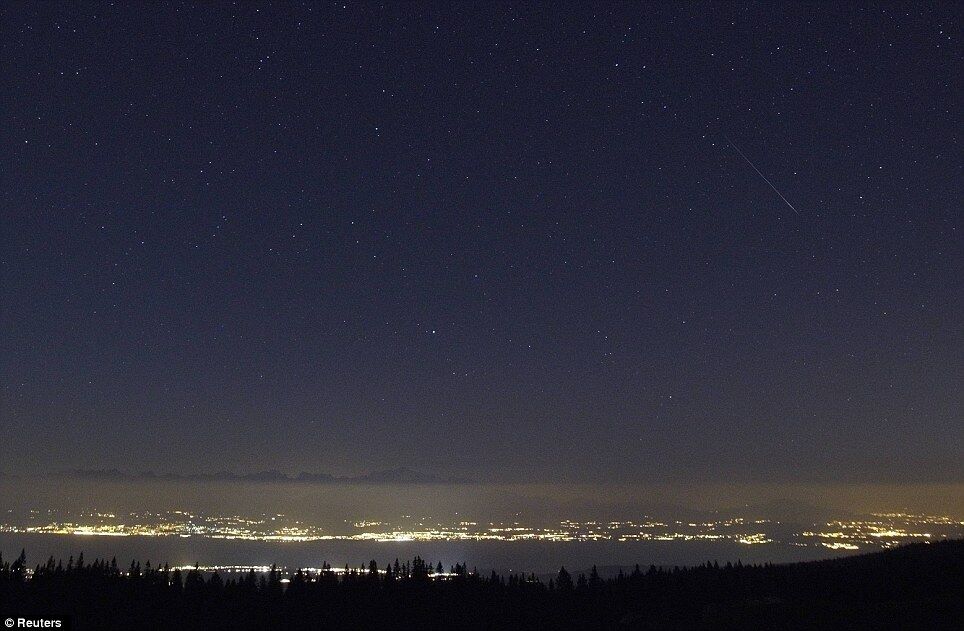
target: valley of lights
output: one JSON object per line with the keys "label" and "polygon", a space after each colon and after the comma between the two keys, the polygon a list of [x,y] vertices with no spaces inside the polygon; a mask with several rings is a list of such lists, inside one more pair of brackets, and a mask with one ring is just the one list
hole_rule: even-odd
{"label": "valley of lights", "polygon": [[7,511],[0,526],[0,532],[12,533],[89,536],[191,537],[282,542],[335,540],[385,542],[430,541],[537,541],[560,542],[609,541],[691,541],[706,540],[729,541],[744,545],[761,545],[780,543],[802,546],[820,546],[836,550],[854,550],[890,547],[912,541],[925,541],[964,536],[964,523],[947,517],[896,513],[871,514],[865,517],[811,524],[802,527],[770,520],[735,518],[690,522],[645,517],[637,520],[601,521],[580,521],[566,520],[550,524],[460,521],[447,522],[423,517],[406,526],[394,525],[385,521],[363,520],[347,523],[341,531],[332,531],[282,515],[232,516],[202,514],[180,510],[121,514],[91,511],[77,513],[32,510],[22,514]]}

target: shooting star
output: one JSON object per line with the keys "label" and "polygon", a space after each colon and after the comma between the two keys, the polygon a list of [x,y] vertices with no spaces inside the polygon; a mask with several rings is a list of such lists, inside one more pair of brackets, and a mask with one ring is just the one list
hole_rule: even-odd
{"label": "shooting star", "polygon": [[766,177],[735,144],[724,132],[723,134],[730,145],[756,172],[777,194],[798,216],[800,213]]}

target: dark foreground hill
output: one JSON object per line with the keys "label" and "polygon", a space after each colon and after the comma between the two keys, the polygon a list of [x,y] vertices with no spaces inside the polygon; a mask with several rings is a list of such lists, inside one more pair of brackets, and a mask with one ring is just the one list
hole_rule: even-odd
{"label": "dark foreground hill", "polygon": [[379,570],[374,564],[338,575],[331,571],[282,577],[279,573],[226,580],[216,573],[206,577],[196,570],[185,573],[135,564],[123,572],[107,561],[57,563],[51,560],[29,572],[23,559],[0,563],[0,618],[45,618],[67,615],[72,629],[576,629],[824,628],[957,629],[964,618],[964,540],[912,545],[873,554],[809,563],[754,566],[709,563],[688,569],[639,568],[607,580],[593,572],[573,578],[563,569],[554,580],[543,582],[531,576],[479,576],[458,565],[444,578],[432,577],[433,568],[420,559]]}

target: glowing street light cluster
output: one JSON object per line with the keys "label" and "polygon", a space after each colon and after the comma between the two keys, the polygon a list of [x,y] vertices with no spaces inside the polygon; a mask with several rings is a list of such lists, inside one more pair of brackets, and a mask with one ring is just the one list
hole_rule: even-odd
{"label": "glowing street light cluster", "polygon": [[19,517],[8,511],[0,532],[34,534],[89,536],[194,537],[214,539],[295,542],[335,540],[377,542],[478,541],[520,542],[524,541],[575,542],[601,541],[640,542],[720,541],[746,545],[782,543],[798,546],[819,546],[834,550],[858,550],[862,548],[885,548],[916,540],[924,541],[964,536],[964,523],[947,517],[896,513],[872,514],[865,519],[833,520],[786,534],[787,524],[759,519],[734,518],[695,522],[659,520],[648,518],[626,521],[585,521],[565,520],[547,526],[521,523],[461,521],[446,524],[428,519],[419,520],[414,528],[402,528],[381,520],[360,520],[347,525],[345,532],[333,532],[280,514],[262,515],[257,517],[204,515],[186,511],[146,512],[121,515],[111,512],[87,511],[75,514],[59,511],[31,511]]}

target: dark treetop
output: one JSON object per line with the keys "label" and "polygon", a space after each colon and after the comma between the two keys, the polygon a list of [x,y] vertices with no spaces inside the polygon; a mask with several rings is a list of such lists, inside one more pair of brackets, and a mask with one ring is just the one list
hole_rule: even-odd
{"label": "dark treetop", "polygon": [[596,567],[577,576],[564,568],[548,580],[525,574],[483,576],[457,563],[442,577],[443,568],[417,557],[410,563],[391,562],[381,569],[375,560],[337,576],[327,564],[320,572],[295,571],[287,578],[273,566],[267,575],[209,575],[132,561],[129,566],[100,559],[85,562],[83,556],[38,564],[28,579],[25,553],[12,561],[0,561],[0,615],[32,619],[66,615],[75,629],[479,629],[826,629],[958,629],[964,610],[964,541],[956,540],[905,547],[869,555],[818,562],[759,566],[712,562],[691,568],[635,568],[612,577],[603,577]]}

